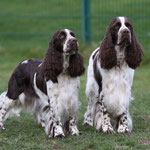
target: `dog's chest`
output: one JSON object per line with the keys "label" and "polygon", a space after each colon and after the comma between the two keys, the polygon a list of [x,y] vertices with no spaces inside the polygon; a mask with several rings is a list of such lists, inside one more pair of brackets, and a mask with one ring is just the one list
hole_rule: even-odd
{"label": "dog's chest", "polygon": [[80,85],[80,79],[79,77],[73,78],[70,77],[65,74],[62,74],[58,76],[58,83],[49,83],[52,84],[47,86],[49,87],[48,91],[51,103],[52,106],[57,109],[57,107],[62,109],[57,111],[57,112],[61,113],[59,114],[75,112],[78,106],[78,96]]}
{"label": "dog's chest", "polygon": [[117,45],[115,48],[116,52],[117,62],[117,66],[119,66],[119,67],[123,65],[125,58],[125,49],[120,50],[120,49]]}
{"label": "dog's chest", "polygon": [[64,75],[66,74],[62,74],[62,75],[58,77],[58,82],[57,87],[56,87],[58,91],[57,90],[57,94],[65,103],[67,100],[68,104],[70,100],[71,102],[72,97],[78,95],[79,90],[80,82],[79,78],[72,78],[69,76]]}
{"label": "dog's chest", "polygon": [[124,112],[128,107],[129,103],[129,100],[131,96],[131,88],[133,75],[131,70],[130,70],[128,66],[125,65],[121,68],[114,68],[108,71],[103,71],[103,75],[102,84],[103,92],[105,96],[104,97],[104,103],[106,106],[109,112],[115,116],[120,114]]}

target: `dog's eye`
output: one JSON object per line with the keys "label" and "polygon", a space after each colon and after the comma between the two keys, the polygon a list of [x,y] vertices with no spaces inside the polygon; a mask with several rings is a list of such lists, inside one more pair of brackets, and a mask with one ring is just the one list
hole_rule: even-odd
{"label": "dog's eye", "polygon": [[116,25],[116,27],[120,28],[121,27],[121,23],[119,22],[117,22]]}
{"label": "dog's eye", "polygon": [[131,25],[129,23],[125,23],[126,27],[131,28]]}
{"label": "dog's eye", "polygon": [[70,35],[74,37],[75,37],[75,34],[72,32],[70,32]]}
{"label": "dog's eye", "polygon": [[66,34],[62,32],[60,35],[61,36],[58,38],[63,39],[66,37]]}
{"label": "dog's eye", "polygon": [[121,23],[119,22],[117,22],[114,26],[115,29],[118,30],[119,30],[120,26],[121,28]]}

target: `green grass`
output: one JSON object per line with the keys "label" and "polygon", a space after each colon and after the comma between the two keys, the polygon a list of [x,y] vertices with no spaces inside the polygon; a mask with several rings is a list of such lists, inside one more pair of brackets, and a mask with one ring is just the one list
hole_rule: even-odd
{"label": "green grass", "polygon": [[[63,139],[48,139],[43,128],[39,126],[31,115],[26,113],[21,113],[20,117],[9,118],[5,123],[6,131],[0,132],[0,150],[36,150],[45,150],[50,149],[61,150],[90,150],[94,149],[107,150],[150,150],[150,50],[150,40],[146,38],[140,38],[139,40],[144,49],[144,57],[142,65],[135,71],[135,76],[132,91],[135,100],[131,102],[130,110],[133,121],[133,130],[131,134],[121,135],[117,133],[110,135],[106,135],[95,131],[95,129],[90,127],[82,127],[83,118],[87,105],[87,100],[85,96],[86,76],[86,72],[81,78],[81,88],[79,96],[80,100],[82,103],[79,113],[78,127],[82,134],[81,136],[75,137],[68,135]],[[136,0],[135,6],[133,1],[129,0],[124,1],[116,0],[112,2],[107,0],[99,2],[98,0],[92,0],[92,9],[91,11],[92,15],[104,15],[109,17],[92,19],[92,34],[93,40],[91,45],[87,45],[83,44],[80,38],[81,32],[81,24],[80,17],[76,20],[73,19],[57,18],[58,14],[65,15],[73,15],[80,16],[81,12],[80,1],[70,1],[68,0],[64,1],[46,0],[44,1],[36,0],[36,4],[34,0],[14,0],[11,2],[8,0],[0,0],[0,14],[17,15],[49,15],[56,16],[55,18],[29,17],[0,17],[0,33],[45,33],[54,33],[57,29],[67,28],[71,29],[79,36],[80,51],[84,57],[85,66],[87,67],[89,57],[93,50],[99,45],[99,41],[103,38],[107,26],[111,17],[116,15],[141,16],[148,16],[150,12],[149,6],[150,2],[147,0],[139,1],[141,0]],[[32,58],[43,58],[47,49],[50,36],[42,36],[38,37],[34,36],[0,36],[0,93],[6,90],[8,81],[11,74],[19,62],[25,59]],[[135,28],[136,33],[139,37],[141,35],[143,36],[148,34],[149,23],[150,23],[149,19],[135,18],[131,17]],[[97,38],[94,38],[96,34]]]}

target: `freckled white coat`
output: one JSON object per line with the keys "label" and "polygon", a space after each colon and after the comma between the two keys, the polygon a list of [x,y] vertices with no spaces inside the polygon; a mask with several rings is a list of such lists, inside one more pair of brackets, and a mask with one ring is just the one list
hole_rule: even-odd
{"label": "freckled white coat", "polygon": [[79,135],[79,131],[77,128],[77,116],[79,105],[78,97],[80,86],[80,75],[84,74],[84,69],[82,57],[78,51],[78,43],[73,32],[67,29],[63,29],[56,32],[51,40],[44,60],[32,59],[21,62],[14,71],[9,81],[8,90],[0,95],[0,131],[5,129],[3,125],[4,121],[12,114],[18,114],[23,109],[27,110],[27,112],[31,112],[36,118],[39,124],[45,127],[46,134],[50,137],[64,137],[63,127],[67,131],[72,135]]}
{"label": "freckled white coat", "polygon": [[[134,74],[134,70],[128,67],[128,66],[124,60],[123,65],[121,69],[116,67],[115,69],[115,67],[109,70],[103,69],[101,67],[100,61],[97,61],[96,65],[102,77],[102,90],[99,96],[104,95],[104,105],[106,106],[107,110],[112,116],[112,117],[116,117],[120,115],[129,108],[129,105],[131,97],[131,88],[133,80]],[[97,102],[99,95],[99,87],[96,81],[94,76],[93,65],[93,56],[97,50],[97,48],[92,54],[89,60],[88,73],[87,83],[86,88],[86,95],[89,101],[89,103],[88,107],[89,107],[88,111],[90,111],[93,115],[94,111],[95,103]],[[119,55],[119,50],[117,54]],[[124,57],[124,56],[125,55],[121,56]]]}
{"label": "freckled white coat", "polygon": [[48,94],[48,95],[50,99],[51,104],[50,104],[55,110],[57,119],[60,120],[64,124],[68,119],[69,121],[69,117],[72,116],[76,117],[77,115],[79,103],[78,102],[78,96],[80,85],[80,79],[79,77],[73,78],[62,73],[62,74],[58,76],[58,83],[60,84],[54,83],[51,80],[47,82]]}
{"label": "freckled white coat", "polygon": [[86,112],[84,116],[84,120],[83,125],[89,125],[93,126],[93,119],[97,130],[101,130],[105,133],[113,133],[113,128],[111,124],[111,118],[115,119],[117,123],[116,125],[118,133],[127,133],[131,132],[132,128],[132,120],[129,111],[129,104],[132,99],[131,94],[131,90],[134,74],[134,69],[139,66],[142,59],[143,51],[142,53],[142,48],[139,43],[135,36],[132,24],[128,18],[124,17],[117,17],[112,19],[108,27],[107,26],[106,34],[103,41],[98,49],[94,51],[90,58],[89,62],[88,71],[88,76],[86,90],[86,95],[88,99],[88,107]]}

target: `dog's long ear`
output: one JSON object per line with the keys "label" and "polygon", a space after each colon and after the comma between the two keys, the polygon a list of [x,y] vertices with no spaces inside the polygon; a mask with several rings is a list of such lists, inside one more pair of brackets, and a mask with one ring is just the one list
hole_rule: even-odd
{"label": "dog's long ear", "polygon": [[69,67],[67,68],[68,72],[71,77],[75,77],[79,76],[83,74],[85,70],[83,63],[83,58],[77,51],[75,55],[71,55],[69,61]]}
{"label": "dog's long ear", "polygon": [[143,52],[143,50],[140,44],[136,38],[135,34],[133,30],[132,28],[131,35],[132,40],[131,38],[131,44],[127,47],[125,55],[125,59],[129,67],[133,69],[137,69],[135,68],[138,67],[140,64],[142,60]]}
{"label": "dog's long ear", "polygon": [[42,66],[42,70],[47,81],[50,80],[54,81],[52,82],[57,82],[57,76],[62,72],[63,68],[63,58],[62,53],[55,49],[56,45],[55,47],[55,33],[50,43],[49,42],[49,46],[44,60]]}
{"label": "dog's long ear", "polygon": [[105,37],[100,46],[100,49],[99,54],[101,55],[99,55],[101,63],[101,67],[105,69],[110,69],[116,65],[117,63],[117,59],[116,55],[115,46],[112,35],[110,31],[110,29],[108,26]]}

